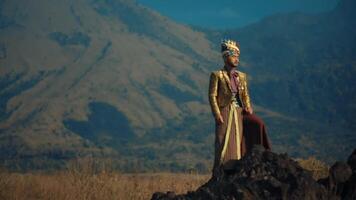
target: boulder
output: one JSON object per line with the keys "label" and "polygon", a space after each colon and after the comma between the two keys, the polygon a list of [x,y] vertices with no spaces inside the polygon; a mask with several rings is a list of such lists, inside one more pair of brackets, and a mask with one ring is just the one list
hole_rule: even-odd
{"label": "boulder", "polygon": [[[222,170],[217,176],[212,178],[206,183],[200,187],[195,191],[188,192],[187,194],[176,195],[172,192],[168,193],[156,193],[152,196],[152,200],[162,200],[175,199],[179,200],[198,199],[206,200],[221,199],[294,199],[316,199],[341,199],[336,195],[328,191],[328,188],[314,180],[310,172],[302,168],[297,162],[293,160],[286,154],[277,154],[273,152],[265,150],[262,146],[254,146],[251,152],[248,152],[242,159],[233,161],[233,170]],[[339,174],[339,164],[335,168],[335,177],[337,181],[345,183],[346,179],[348,180],[348,173],[343,174]],[[345,167],[343,164],[341,167]]]}
{"label": "boulder", "polygon": [[355,166],[355,150],[350,157],[347,164],[342,162],[337,162],[330,168],[329,177],[317,181],[312,178],[311,172],[304,169],[294,160],[289,157],[288,154],[279,154],[266,150],[261,146],[257,145],[242,158],[233,162],[233,170],[228,171],[222,170],[214,177],[194,191],[189,191],[188,193],[177,195],[172,191],[165,193],[159,192],[153,193],[152,200],[213,200],[224,199],[228,200],[237,199],[245,200],[254,199],[286,199],[291,200],[308,199],[312,200],[333,199],[355,199],[355,187],[356,183]]}

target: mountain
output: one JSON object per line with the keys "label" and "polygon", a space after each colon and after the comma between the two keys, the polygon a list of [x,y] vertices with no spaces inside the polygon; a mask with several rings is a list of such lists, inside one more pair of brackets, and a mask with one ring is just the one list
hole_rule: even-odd
{"label": "mountain", "polygon": [[[164,170],[179,171],[193,169],[207,172],[213,159],[214,126],[207,98],[209,72],[222,66],[217,39],[226,34],[221,32],[201,31],[175,22],[131,0],[26,1],[14,0],[0,0],[0,165],[14,169],[47,169],[63,167],[69,159],[86,156],[91,156],[104,160],[112,160],[113,166],[125,171],[146,170]],[[266,121],[275,152],[287,152],[296,157],[315,155],[326,160],[333,160],[347,155],[356,138],[352,135],[354,103],[353,75],[355,69],[354,54],[354,34],[349,10],[351,1],[343,1],[334,11],[318,15],[293,14],[272,16],[243,29],[230,30],[230,34],[242,44],[242,70],[248,73],[252,99],[256,113]],[[326,70],[333,70],[333,76],[329,76],[324,83],[322,77],[328,74]],[[342,98],[328,99],[340,93]],[[330,119],[337,119],[335,123],[326,123]],[[344,114],[334,111],[336,107]],[[293,85],[297,79],[301,84]],[[328,93],[321,93],[327,87]]]}
{"label": "mountain", "polygon": [[[354,20],[355,14],[348,8],[356,8],[354,1],[345,0],[340,2],[337,8],[330,12],[317,15],[308,15],[297,13],[275,15],[267,18],[260,22],[241,29],[222,32],[212,37],[214,41],[227,35],[238,39],[242,46],[245,70],[250,73],[254,80],[251,84],[259,86],[254,88],[258,90],[254,99],[257,104],[296,116],[319,120],[331,123],[339,123],[350,128],[355,128],[354,108],[353,103],[355,91],[354,85],[355,63],[356,29]],[[273,87],[274,92],[264,92]]]}
{"label": "mountain", "polygon": [[181,123],[188,117],[210,112],[205,96],[207,81],[207,74],[215,64],[213,59],[219,55],[210,48],[211,44],[202,33],[176,23],[130,0],[115,0],[99,1],[93,0],[65,1],[12,1],[0,0],[0,27],[0,66],[0,100],[0,138],[1,160],[25,159],[24,165],[32,165],[30,160],[47,158],[57,160],[66,159],[84,155],[107,156],[122,159],[121,153],[127,155],[130,148],[136,154],[133,145],[127,145],[131,141],[139,141],[144,136],[162,128]]}
{"label": "mountain", "polygon": [[342,0],[333,11],[317,14],[305,14],[301,13],[277,14],[266,18],[258,22],[242,28],[224,31],[202,30],[209,35],[210,40],[216,45],[221,38],[230,37],[239,41],[241,48],[241,55],[242,67],[250,77],[250,92],[255,104],[282,114],[291,118],[295,122],[270,119],[265,118],[274,137],[275,146],[285,148],[285,144],[290,144],[287,151],[293,155],[303,156],[303,150],[320,157],[331,162],[330,156],[334,158],[346,157],[345,151],[351,151],[356,143],[354,131],[356,123],[355,117],[356,71],[356,22],[353,20],[356,16],[353,10],[356,6],[355,1],[349,0]]}

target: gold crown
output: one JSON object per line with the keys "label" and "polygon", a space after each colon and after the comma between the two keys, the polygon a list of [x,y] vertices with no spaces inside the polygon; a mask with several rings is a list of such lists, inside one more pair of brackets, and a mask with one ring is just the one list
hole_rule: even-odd
{"label": "gold crown", "polygon": [[237,50],[239,53],[240,51],[235,41],[231,40],[223,40],[221,43],[221,50],[222,52],[228,50]]}

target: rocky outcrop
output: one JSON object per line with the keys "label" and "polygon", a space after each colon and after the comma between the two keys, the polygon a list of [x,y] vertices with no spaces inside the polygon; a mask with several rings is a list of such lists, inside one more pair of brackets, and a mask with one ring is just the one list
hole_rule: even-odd
{"label": "rocky outcrop", "polygon": [[341,162],[337,162],[330,168],[329,175],[327,178],[322,179],[318,180],[318,183],[322,184],[328,191],[331,194],[339,197],[339,199],[348,200],[355,200],[356,198],[356,148],[351,155],[349,157],[347,163]]}
{"label": "rocky outcrop", "polygon": [[312,200],[329,199],[355,199],[356,195],[356,149],[349,158],[347,163],[340,162],[336,162],[330,169],[329,177],[315,181],[312,177],[311,172],[304,169],[295,161],[289,158],[287,154],[278,154],[265,150],[260,146],[255,146],[252,151],[247,154],[241,159],[234,162],[234,170],[230,171],[222,171],[215,177],[210,179],[208,182],[201,186],[195,191],[188,192],[187,194],[177,195],[173,192],[162,193],[162,192],[153,193],[152,200],[193,200],[242,199],[244,200],[251,199],[284,199],[293,200],[308,199]]}

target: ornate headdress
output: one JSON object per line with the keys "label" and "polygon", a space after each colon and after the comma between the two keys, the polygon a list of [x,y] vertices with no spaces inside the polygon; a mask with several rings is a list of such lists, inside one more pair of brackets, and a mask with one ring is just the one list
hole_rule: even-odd
{"label": "ornate headdress", "polygon": [[224,58],[231,55],[238,55],[236,56],[240,55],[240,51],[239,46],[235,41],[231,40],[230,40],[225,39],[221,41],[221,49],[222,55]]}

